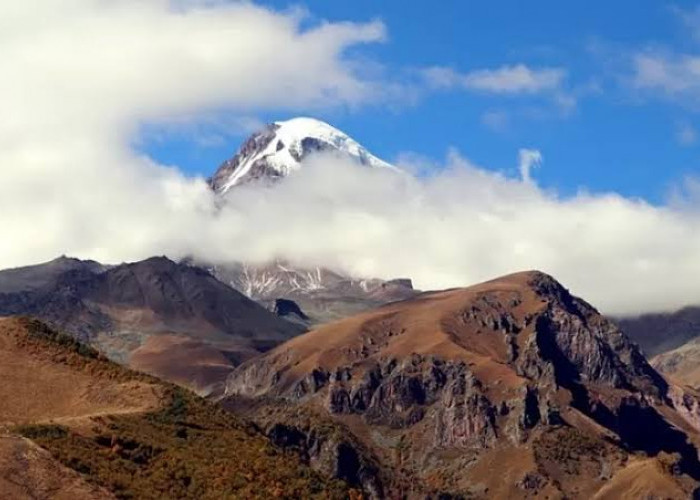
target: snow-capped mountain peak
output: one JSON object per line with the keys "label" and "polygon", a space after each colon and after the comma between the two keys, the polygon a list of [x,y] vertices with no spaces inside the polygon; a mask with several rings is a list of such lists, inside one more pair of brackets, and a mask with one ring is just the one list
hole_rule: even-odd
{"label": "snow-capped mountain peak", "polygon": [[275,122],[268,125],[245,141],[235,156],[222,164],[211,180],[212,188],[218,193],[225,193],[234,186],[260,179],[272,180],[284,177],[299,169],[302,162],[309,154],[316,152],[328,152],[344,156],[370,167],[395,168],[372,154],[352,138],[336,128],[320,120],[306,117],[298,117],[289,120]]}

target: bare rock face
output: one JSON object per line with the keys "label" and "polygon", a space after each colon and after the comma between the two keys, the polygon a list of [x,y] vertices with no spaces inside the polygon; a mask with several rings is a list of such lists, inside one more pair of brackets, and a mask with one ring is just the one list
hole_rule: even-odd
{"label": "bare rock face", "polygon": [[[496,432],[495,427],[496,408],[483,393],[480,382],[469,371],[464,363],[446,363],[441,360],[414,355],[400,363],[392,360],[383,365],[377,365],[354,384],[349,370],[341,370],[334,376],[316,378],[322,380],[330,380],[327,399],[327,409],[332,414],[360,414],[368,424],[398,429],[408,428],[423,420],[427,412],[436,407],[435,446],[465,446],[469,444],[483,446],[494,441]],[[317,384],[313,392],[317,392],[324,387]]]}
{"label": "bare rock face", "polygon": [[[665,394],[668,385],[648,363],[638,350],[613,323],[598,314],[592,306],[572,296],[549,276],[537,274],[529,283],[541,303],[537,314],[517,317],[488,293],[476,298],[456,316],[445,319],[441,326],[457,338],[460,334],[457,329],[478,329],[487,331],[491,339],[501,343],[505,354],[503,361],[520,377],[531,380],[542,395],[552,393],[561,387],[575,391],[586,384],[594,384],[641,393],[659,399]],[[382,346],[369,339],[355,352],[367,368],[361,370],[353,369],[352,365],[330,368],[316,367],[303,377],[280,384],[282,374],[268,358],[243,366],[233,374],[228,385],[232,393],[251,395],[269,392],[278,396],[301,399],[314,394],[329,386],[329,409],[334,412],[369,413],[376,420],[386,423],[391,415],[398,415],[412,407],[433,405],[441,396],[446,386],[466,378],[470,380],[468,392],[473,392],[483,385],[464,362],[449,362],[435,355],[427,356],[412,354],[404,358],[376,356],[372,354]],[[293,351],[272,352],[270,357],[281,362],[294,359]],[[512,297],[510,304],[519,307],[521,299]],[[404,330],[399,336],[411,335]],[[394,335],[388,326],[388,336]],[[369,366],[365,360],[375,360]]]}
{"label": "bare rock face", "polygon": [[279,128],[276,124],[271,124],[252,135],[243,143],[237,153],[231,158],[222,163],[209,181],[213,190],[217,192],[223,192],[227,183],[233,174],[246,162],[251,162],[248,179],[253,180],[258,179],[279,177],[280,174],[275,175],[275,172],[268,168],[265,157],[257,154],[265,150],[272,142],[275,138],[275,132]]}
{"label": "bare rock face", "polygon": [[496,423],[497,409],[483,393],[480,382],[471,374],[463,372],[453,379],[446,388],[438,405],[434,445],[439,448],[464,448],[469,446],[486,447],[494,444],[497,438]]}
{"label": "bare rock face", "polygon": [[644,392],[660,397],[667,389],[665,382],[649,364],[639,350],[614,323],[602,316],[590,305],[581,299],[574,297],[551,277],[544,275],[538,275],[530,282],[537,295],[547,301],[547,306],[535,319],[535,338],[525,356],[526,360],[520,367],[524,374],[530,371],[535,375],[544,363],[551,363],[557,383],[565,387],[575,383],[582,384],[589,383]]}

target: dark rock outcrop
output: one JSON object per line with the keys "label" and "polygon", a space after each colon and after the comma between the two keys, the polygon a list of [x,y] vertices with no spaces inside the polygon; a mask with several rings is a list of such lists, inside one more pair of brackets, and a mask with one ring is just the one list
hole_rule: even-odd
{"label": "dark rock outcrop", "polygon": [[298,319],[305,321],[307,321],[310,319],[302,310],[297,303],[292,300],[288,299],[275,299],[274,304],[272,310],[276,315],[281,317],[286,318],[290,316],[294,316]]}
{"label": "dark rock outcrop", "polygon": [[299,455],[303,462],[331,477],[341,479],[351,486],[360,488],[368,494],[369,498],[378,499],[384,498],[384,494],[381,474],[374,457],[369,456],[369,452],[351,438],[349,433],[339,433],[336,429],[328,428],[324,431],[312,428],[290,424],[275,423],[270,426],[266,433],[272,442],[282,448],[293,451]]}

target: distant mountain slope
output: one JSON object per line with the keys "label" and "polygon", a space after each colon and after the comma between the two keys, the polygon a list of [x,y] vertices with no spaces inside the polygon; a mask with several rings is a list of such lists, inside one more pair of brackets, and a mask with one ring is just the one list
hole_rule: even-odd
{"label": "distant mountain slope", "polygon": [[650,366],[633,342],[585,301],[575,297],[551,277],[536,271],[511,275],[464,289],[428,293],[320,327],[293,339],[250,362],[240,365],[228,378],[225,404],[251,415],[279,443],[289,443],[319,461],[324,455],[315,446],[322,429],[333,428],[356,465],[352,471],[368,492],[383,488],[386,496],[418,495],[502,498],[534,498],[689,497],[699,484],[700,399],[694,391],[670,384]]}
{"label": "distant mountain slope", "polygon": [[[344,498],[348,495],[343,484],[320,476],[301,464],[295,456],[279,451],[257,430],[189,392],[111,363],[94,351],[34,320],[6,318],[0,320],[0,399],[0,423],[7,429],[0,434],[0,498],[111,498],[107,490],[119,498],[320,498]],[[36,449],[32,442],[47,450],[51,455]],[[47,492],[47,484],[56,488]]]}
{"label": "distant mountain slope", "polygon": [[[129,365],[133,351],[141,349],[148,351],[148,356],[137,356],[135,367],[181,383],[187,383],[201,391],[223,380],[225,373],[238,363],[272,347],[304,331],[304,327],[283,320],[214,277],[203,269],[173,262],[163,256],[135,263],[104,267],[93,262],[62,258],[43,265],[0,272],[0,315],[32,315],[98,347],[114,359]],[[154,335],[180,339],[178,351],[152,348],[159,343],[148,338]],[[221,362],[211,364],[211,359],[200,355],[207,350],[217,352]],[[177,357],[179,364],[169,363],[171,357]]]}
{"label": "distant mountain slope", "polygon": [[358,279],[321,267],[298,267],[279,260],[268,264],[256,265],[237,263],[216,265],[210,267],[211,272],[219,279],[270,309],[274,308],[275,301],[279,299],[289,299],[297,303],[303,312],[310,317],[310,323],[317,324],[336,320],[398,300],[403,300],[417,295],[418,291],[414,290],[410,279],[397,279],[388,281],[377,279]]}
{"label": "distant mountain slope", "polygon": [[686,384],[692,387],[700,388],[700,338],[696,338],[679,347],[662,353],[657,355],[651,359],[651,363],[656,369],[681,383]]}
{"label": "distant mountain slope", "polygon": [[643,314],[635,317],[618,318],[616,321],[629,337],[640,345],[646,354],[651,357],[676,348],[695,338],[700,336],[700,307],[690,306],[674,312],[664,313]]}
{"label": "distant mountain slope", "polygon": [[335,155],[371,167],[396,169],[372,154],[344,133],[328,124],[312,118],[300,117],[269,124],[246,140],[235,155],[220,166],[210,180],[211,187],[218,193],[225,193],[235,186],[262,180],[272,181],[282,178],[299,169],[303,160],[313,153],[321,152]]}
{"label": "distant mountain slope", "polygon": [[28,292],[56,288],[68,276],[88,276],[102,272],[109,267],[93,261],[85,261],[63,256],[44,264],[11,269],[0,270],[0,294],[6,294],[22,292]]}

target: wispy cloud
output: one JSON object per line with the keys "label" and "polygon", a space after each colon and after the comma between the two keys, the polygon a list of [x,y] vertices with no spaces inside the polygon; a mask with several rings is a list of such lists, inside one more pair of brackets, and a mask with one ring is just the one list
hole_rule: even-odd
{"label": "wispy cloud", "polygon": [[488,128],[496,132],[503,132],[508,129],[510,122],[510,116],[507,111],[498,109],[500,110],[488,110],[481,115],[481,123]]}
{"label": "wispy cloud", "polygon": [[677,54],[670,52],[664,52],[658,51],[645,51],[634,54],[632,58],[633,71],[632,84],[637,90],[654,91],[666,96],[681,99],[688,99],[694,102],[700,97],[700,56],[687,54]]}
{"label": "wispy cloud", "polygon": [[[577,93],[567,87],[568,73],[566,69],[559,67],[543,67],[535,68],[522,64],[506,65],[489,69],[478,69],[466,72],[461,72],[451,67],[443,66],[434,66],[422,69],[421,74],[427,88],[437,91],[458,90],[486,96],[508,98],[525,98],[545,100],[550,108],[553,103],[557,115],[568,115],[577,107]],[[505,122],[503,113],[498,114],[488,110],[482,117],[482,123],[493,130],[500,131],[504,129]]]}
{"label": "wispy cloud", "polygon": [[678,6],[672,6],[671,10],[690,32],[690,33],[696,40],[700,40],[700,6],[690,9],[684,9]]}
{"label": "wispy cloud", "polygon": [[480,69],[464,73],[449,67],[436,66],[425,69],[423,73],[428,83],[435,88],[461,88],[474,91],[497,94],[534,94],[559,90],[567,77],[567,72],[561,68],[531,68],[523,64],[504,66],[494,69]]}
{"label": "wispy cloud", "polygon": [[179,116],[154,124],[147,124],[143,126],[138,138],[137,144],[154,143],[162,143],[167,140],[175,139],[192,141],[198,146],[202,148],[219,147],[230,143],[232,138],[248,135],[262,128],[266,124],[257,117],[226,113],[206,113],[190,116]]}
{"label": "wispy cloud", "polygon": [[[700,103],[700,52],[692,50],[678,50],[671,46],[655,44],[645,47],[625,51],[629,62],[630,74],[623,79],[629,86],[643,97],[661,97],[673,100],[679,104],[688,107],[697,108]],[[670,9],[689,31],[691,36],[700,42],[700,7],[688,10],[675,6]]]}
{"label": "wispy cloud", "polygon": [[679,144],[685,146],[689,146],[694,145],[697,141],[698,137],[698,133],[694,126],[690,122],[686,121],[681,121],[677,123],[676,134],[676,138]]}

